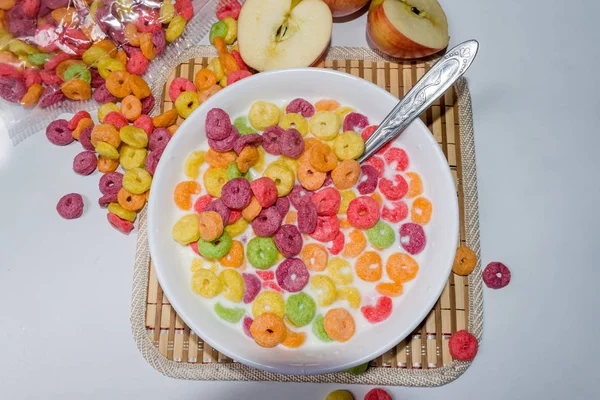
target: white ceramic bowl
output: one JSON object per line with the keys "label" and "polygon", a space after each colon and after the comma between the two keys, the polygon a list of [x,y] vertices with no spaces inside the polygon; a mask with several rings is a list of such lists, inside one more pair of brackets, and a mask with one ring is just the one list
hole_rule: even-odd
{"label": "white ceramic bowl", "polygon": [[282,105],[298,97],[310,99],[332,98],[368,116],[372,123],[380,122],[396,104],[398,100],[386,91],[367,81],[347,74],[324,69],[306,68],[281,70],[261,73],[245,79],[211,97],[204,103],[184,122],[166,148],[155,174],[148,207],[148,226],[150,250],[158,279],[171,304],[188,326],[214,348],[235,360],[263,370],[287,374],[316,374],[340,371],[368,361],[390,349],[403,339],[426,317],[441,293],[449,274],[458,241],[458,209],[456,191],[451,173],[441,149],[425,125],[418,118],[396,140],[409,154],[411,166],[422,175],[428,197],[434,205],[433,217],[427,226],[427,245],[420,260],[419,274],[402,296],[394,301],[394,310],[391,316],[374,329],[360,330],[347,343],[334,343],[314,349],[262,348],[249,340],[239,327],[234,328],[217,317],[210,302],[191,291],[190,251],[174,241],[171,236],[172,226],[182,214],[173,204],[173,192],[177,183],[186,179],[183,173],[183,163],[191,151],[202,148],[205,142],[204,125],[207,112],[214,107],[222,108],[234,117],[247,113],[250,106],[256,100],[267,100]]}

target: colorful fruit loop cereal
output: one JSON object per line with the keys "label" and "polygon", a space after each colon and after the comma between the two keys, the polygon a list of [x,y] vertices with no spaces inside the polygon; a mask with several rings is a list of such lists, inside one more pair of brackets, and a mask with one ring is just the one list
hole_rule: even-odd
{"label": "colorful fruit loop cereal", "polygon": [[478,341],[473,335],[463,329],[454,333],[451,337],[448,344],[449,348],[450,354],[455,360],[466,361],[470,361],[474,359],[478,351]]}
{"label": "colorful fruit loop cereal", "polygon": [[372,389],[365,395],[364,400],[392,400],[392,398],[390,394],[383,389],[379,388],[375,388],[373,389]]}
{"label": "colorful fruit loop cereal", "polygon": [[[365,323],[377,324],[389,319],[393,312],[395,299],[403,295],[419,272],[419,255],[426,247],[426,230],[434,212],[421,176],[410,169],[407,151],[391,146],[362,166],[355,160],[362,155],[365,138],[376,128],[360,112],[331,100],[311,104],[308,100],[296,98],[283,107],[270,101],[258,100],[251,104],[246,115],[231,115],[222,108],[208,109],[204,130],[209,146],[192,150],[181,168],[187,179],[177,185],[174,195],[175,206],[183,213],[173,227],[173,238],[182,245],[187,245],[215,269],[193,272],[192,289],[201,296],[220,299],[213,308],[218,317],[238,327],[262,347],[282,346],[293,349],[312,343],[314,338],[324,343],[349,341]],[[195,83],[185,79],[173,80],[168,93],[175,102],[187,102],[199,92],[227,79],[227,60],[220,57],[196,74]],[[134,217],[139,206],[136,191],[147,190],[148,177],[135,167],[125,171],[119,212],[122,217]],[[162,153],[171,135],[167,129],[153,127],[132,131],[127,122],[118,138],[129,146],[141,146],[145,136],[151,153]],[[221,56],[227,50],[224,40],[235,27],[235,17],[226,14],[235,9],[223,8],[223,18],[212,28],[212,38]],[[466,250],[459,249],[455,268],[465,273],[476,262]],[[103,128],[91,139],[119,147],[110,128]],[[104,117],[113,123],[125,123],[116,116]],[[116,187],[119,176],[110,177]],[[295,330],[310,325],[308,332]],[[220,302],[221,297],[236,306]],[[114,191],[107,185],[107,193]]]}
{"label": "colorful fruit loop cereal", "polygon": [[487,286],[492,289],[498,289],[502,288],[506,286],[510,283],[511,277],[511,273],[509,269],[503,263],[499,262],[490,262],[486,267],[483,272],[483,280],[486,285]]}

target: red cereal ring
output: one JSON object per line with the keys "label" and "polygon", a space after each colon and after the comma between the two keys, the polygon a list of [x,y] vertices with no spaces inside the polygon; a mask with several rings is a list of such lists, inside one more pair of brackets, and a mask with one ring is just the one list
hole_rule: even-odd
{"label": "red cereal ring", "polygon": [[336,214],[339,208],[341,202],[341,198],[340,194],[338,190],[333,188],[326,188],[317,192],[312,195],[311,200],[315,205],[317,209],[317,214],[320,216],[331,216]]}
{"label": "red cereal ring", "polygon": [[35,84],[41,84],[41,77],[38,71],[31,68],[26,68],[23,74],[23,77],[25,85],[28,88]]}
{"label": "red cereal ring", "polygon": [[148,67],[149,61],[143,54],[140,50],[134,50],[131,55],[130,55],[126,65],[126,70],[131,74],[140,75],[144,74]]}
{"label": "red cereal ring", "polygon": [[[248,67],[243,60],[240,53],[236,50],[231,50],[231,54],[240,68],[240,71],[249,71]],[[234,71],[228,75],[227,82],[228,86],[230,84],[229,77]],[[249,76],[252,74],[248,75]]]}
{"label": "red cereal ring", "polygon": [[366,160],[367,164],[373,167],[377,170],[379,178],[383,175],[384,169],[384,162],[381,158],[373,156]]}
{"label": "red cereal ring", "polygon": [[109,222],[113,227],[119,231],[124,234],[128,234],[132,231],[134,227],[133,223],[130,222],[122,219],[117,216],[116,215],[109,212],[107,215],[107,218]]}
{"label": "red cereal ring", "polygon": [[152,118],[145,114],[142,114],[135,120],[133,125],[144,130],[149,137],[153,132],[154,128],[152,120]]}
{"label": "red cereal ring", "polygon": [[327,242],[333,240],[337,235],[339,231],[340,227],[339,218],[335,215],[331,216],[322,216],[318,217],[317,222],[316,228],[310,235],[312,238],[321,242]]}
{"label": "red cereal ring", "polygon": [[379,388],[375,388],[371,390],[365,395],[364,400],[392,400],[392,396],[383,389]]}
{"label": "red cereal ring", "polygon": [[405,150],[399,148],[393,147],[386,151],[384,155],[384,159],[386,163],[396,170],[400,171],[404,171],[408,168],[409,160],[408,156]]}
{"label": "red cereal ring", "polygon": [[373,227],[379,219],[380,215],[379,205],[377,201],[371,197],[367,196],[361,196],[352,200],[349,204],[347,212],[348,220],[352,226],[361,229],[367,229]]}
{"label": "red cereal ring", "polygon": [[368,123],[368,118],[362,114],[354,112],[349,112],[344,119],[343,124],[343,132],[349,131],[360,132],[367,127]]}
{"label": "red cereal ring", "polygon": [[393,181],[386,178],[382,178],[379,183],[379,188],[381,192],[387,199],[392,201],[401,199],[407,194],[408,190],[408,184],[403,176],[396,174]]}
{"label": "red cereal ring", "polygon": [[241,69],[234,71],[230,72],[227,76],[227,86],[229,86],[234,83],[242,79],[252,76],[252,73],[247,70],[243,70]]}
{"label": "red cereal ring", "polygon": [[459,330],[451,336],[448,343],[449,347],[450,354],[453,359],[463,361],[470,361],[474,359],[478,351],[478,342],[476,338],[471,334],[465,330]]}
{"label": "red cereal ring", "polygon": [[241,4],[236,0],[225,0],[220,2],[220,5],[217,6],[216,15],[219,20],[221,20],[227,17],[230,17],[236,20],[238,19],[241,9]]}
{"label": "red cereal ring", "polygon": [[144,7],[139,9],[140,12],[137,14],[137,18],[135,21],[135,25],[138,31],[146,33],[147,32],[153,32],[162,29],[162,24],[160,21],[158,12],[154,11],[154,10],[147,7]]}
{"label": "red cereal ring", "polygon": [[361,311],[363,315],[369,322],[373,323],[377,323],[385,320],[391,315],[392,311],[392,302],[391,297],[383,296],[378,298],[375,305],[368,305],[361,307]]}
{"label": "red cereal ring", "polygon": [[[175,102],[176,100],[182,92],[187,91],[197,92],[195,84],[191,81],[185,78],[178,77],[174,79],[171,83],[169,87],[168,93],[171,101]],[[212,138],[215,139],[223,139],[221,138]],[[208,121],[208,115],[207,118]]]}
{"label": "red cereal ring", "polygon": [[209,193],[198,198],[195,202],[193,206],[194,209],[198,214],[204,211],[205,207],[211,202],[213,198]]}
{"label": "red cereal ring", "polygon": [[81,120],[85,118],[91,118],[90,114],[86,111],[82,110],[82,111],[77,112],[71,119],[68,123],[68,127],[71,131],[76,129],[79,122]]}
{"label": "red cereal ring", "polygon": [[332,241],[332,246],[328,248],[329,252],[333,255],[337,255],[338,254],[343,250],[345,242],[345,236],[342,231],[338,231],[337,235],[335,237]]}
{"label": "red cereal ring", "polygon": [[366,142],[366,141],[378,127],[377,125],[370,125],[372,126],[368,126],[362,130],[361,135],[362,139]]}
{"label": "red cereal ring", "polygon": [[126,119],[124,115],[119,112],[115,111],[110,111],[104,118],[102,123],[105,124],[110,124],[112,125],[119,130],[123,127],[129,125],[129,121]]}
{"label": "red cereal ring", "polygon": [[[276,203],[277,199],[277,187],[275,183],[271,178],[267,177],[262,177],[252,181],[251,186],[252,191],[258,202],[263,208],[270,207]],[[242,138],[238,139],[238,141],[243,138],[247,136],[243,136]]]}
{"label": "red cereal ring", "polygon": [[83,199],[81,195],[76,193],[71,193],[63,196],[58,202],[56,208],[57,211],[60,216],[65,219],[74,219],[78,218],[83,214],[84,206]]}
{"label": "red cereal ring", "polygon": [[398,201],[396,202],[392,202],[391,205],[393,207],[389,208],[385,204],[383,208],[381,214],[382,219],[386,220],[390,222],[395,223],[399,222],[405,219],[408,215],[408,207],[406,203],[402,201]]}
{"label": "red cereal ring", "polygon": [[509,269],[503,263],[499,262],[491,262],[485,268],[482,275],[484,283],[491,289],[498,289],[502,288],[506,286],[510,283],[511,277],[511,273]]}
{"label": "red cereal ring", "polygon": [[193,16],[194,11],[193,6],[191,0],[176,0],[175,4],[175,8],[177,12],[177,14],[181,15],[186,21],[190,21],[190,20]]}

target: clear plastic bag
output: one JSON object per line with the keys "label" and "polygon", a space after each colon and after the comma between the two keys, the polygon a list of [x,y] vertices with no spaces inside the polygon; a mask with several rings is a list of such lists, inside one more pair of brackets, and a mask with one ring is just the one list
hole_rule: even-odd
{"label": "clear plastic bag", "polygon": [[170,72],[170,61],[207,35],[212,24],[218,20],[215,14],[216,7],[233,0],[5,0],[0,0],[0,111],[10,137],[15,145],[35,133],[41,131],[62,113],[75,113],[80,110],[94,111],[103,103],[101,89],[107,71],[124,68],[131,71],[143,71],[143,77],[155,92],[153,83],[160,81],[160,77]]}

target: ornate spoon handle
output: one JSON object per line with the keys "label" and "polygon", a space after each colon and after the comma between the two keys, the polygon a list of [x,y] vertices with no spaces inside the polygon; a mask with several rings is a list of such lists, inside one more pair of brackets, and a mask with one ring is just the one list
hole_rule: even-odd
{"label": "ornate spoon handle", "polygon": [[393,139],[436,100],[440,97],[454,84],[456,80],[464,74],[473,61],[477,53],[479,45],[476,40],[469,40],[458,45],[447,52],[413,87],[400,101],[366,141],[364,154],[357,160],[362,163],[386,144]]}

